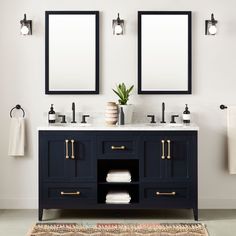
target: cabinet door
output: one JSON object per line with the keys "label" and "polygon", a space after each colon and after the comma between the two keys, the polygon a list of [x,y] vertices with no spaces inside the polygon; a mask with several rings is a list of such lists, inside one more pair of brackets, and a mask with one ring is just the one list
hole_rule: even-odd
{"label": "cabinet door", "polygon": [[144,181],[157,181],[162,179],[165,177],[166,167],[164,157],[165,153],[164,138],[163,139],[161,135],[155,134],[157,135],[151,135],[151,134],[147,136],[143,136],[142,141],[142,145],[140,145],[141,150],[142,154],[141,165],[142,174],[141,179]]}
{"label": "cabinet door", "polygon": [[169,179],[178,180],[176,179],[183,180],[189,179],[191,178],[193,173],[192,168],[194,162],[195,164],[194,158],[195,160],[196,145],[194,145],[194,141],[193,137],[195,137],[190,133],[181,132],[177,132],[167,136],[165,138],[167,152],[166,161],[167,169],[166,167],[167,173],[167,178]]}
{"label": "cabinet door", "polygon": [[74,181],[79,182],[95,180],[95,160],[93,151],[94,149],[94,142],[92,136],[87,133],[81,133],[70,131],[64,132],[60,132],[48,131],[46,132],[40,132],[39,137],[39,147],[40,169],[41,178],[45,181],[61,181],[59,182],[68,181]]}

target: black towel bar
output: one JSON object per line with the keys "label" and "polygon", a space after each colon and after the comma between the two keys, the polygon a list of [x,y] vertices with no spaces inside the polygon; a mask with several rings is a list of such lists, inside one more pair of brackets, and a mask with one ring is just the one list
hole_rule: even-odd
{"label": "black towel bar", "polygon": [[11,109],[10,114],[11,119],[12,117],[12,113],[14,109],[19,109],[17,110],[21,109],[23,113],[23,117],[25,117],[25,112],[23,108],[22,109],[21,105],[17,104],[16,106]]}

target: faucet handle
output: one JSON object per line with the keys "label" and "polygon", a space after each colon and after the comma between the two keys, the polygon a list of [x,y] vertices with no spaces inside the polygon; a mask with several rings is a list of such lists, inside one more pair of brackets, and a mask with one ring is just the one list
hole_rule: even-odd
{"label": "faucet handle", "polygon": [[171,122],[169,123],[176,123],[175,118],[179,117],[179,115],[171,115]]}
{"label": "faucet handle", "polygon": [[66,120],[66,116],[64,115],[58,115],[58,117],[62,118],[60,123],[67,123]]}
{"label": "faucet handle", "polygon": [[81,123],[87,123],[86,120],[87,117],[91,117],[88,115],[82,115],[82,119]]}
{"label": "faucet handle", "polygon": [[151,123],[156,123],[155,118],[155,116],[153,115],[148,115],[146,116],[151,118],[150,124]]}

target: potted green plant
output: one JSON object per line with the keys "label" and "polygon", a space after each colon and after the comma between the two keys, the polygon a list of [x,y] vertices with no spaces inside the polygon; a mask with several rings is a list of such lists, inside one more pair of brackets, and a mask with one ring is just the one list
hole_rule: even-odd
{"label": "potted green plant", "polygon": [[124,112],[125,118],[125,123],[128,124],[132,122],[133,109],[133,105],[127,103],[129,100],[130,93],[131,93],[134,87],[134,85],[128,88],[124,83],[123,83],[116,85],[116,89],[112,89],[116,95],[117,95],[119,99],[118,98],[119,107],[122,107]]}

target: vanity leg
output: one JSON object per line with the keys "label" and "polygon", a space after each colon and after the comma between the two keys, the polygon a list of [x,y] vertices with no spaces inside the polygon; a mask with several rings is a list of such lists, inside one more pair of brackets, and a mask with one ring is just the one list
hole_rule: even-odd
{"label": "vanity leg", "polygon": [[198,221],[198,208],[193,208],[193,213],[195,221]]}
{"label": "vanity leg", "polygon": [[38,220],[41,221],[42,221],[43,215],[43,208],[39,208],[38,211]]}

